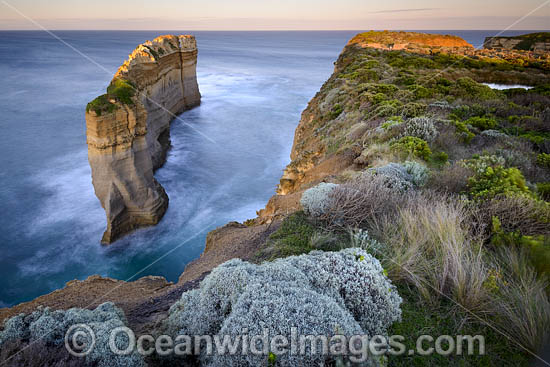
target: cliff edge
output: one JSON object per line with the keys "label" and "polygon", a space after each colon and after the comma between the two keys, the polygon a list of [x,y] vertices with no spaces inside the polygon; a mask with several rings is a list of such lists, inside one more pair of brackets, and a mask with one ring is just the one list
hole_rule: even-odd
{"label": "cliff edge", "polygon": [[538,32],[536,33],[532,33],[516,36],[509,36],[487,37],[484,42],[484,48],[488,49],[507,50],[516,50],[531,51],[535,53],[545,53],[550,51],[550,32]]}
{"label": "cliff edge", "polygon": [[195,37],[187,35],[165,35],[139,45],[118,70],[107,89],[107,93],[98,97],[87,105],[86,116],[88,155],[92,171],[92,180],[95,192],[106,212],[107,226],[101,243],[110,243],[137,228],[157,224],[163,216],[168,206],[168,197],[164,189],[155,179],[153,173],[164,164],[170,144],[170,122],[180,113],[200,104],[200,96],[196,76],[197,49]]}

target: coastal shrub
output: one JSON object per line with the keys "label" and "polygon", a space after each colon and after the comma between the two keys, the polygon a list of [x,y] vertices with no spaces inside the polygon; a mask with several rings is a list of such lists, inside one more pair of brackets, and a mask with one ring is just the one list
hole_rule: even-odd
{"label": "coastal shrub", "polygon": [[438,135],[438,131],[435,126],[435,122],[432,118],[426,117],[416,117],[405,121],[403,136],[411,136],[419,138],[424,140],[428,142],[433,142]]}
{"label": "coastal shrub", "polygon": [[383,124],[379,127],[383,129],[384,130],[388,130],[395,126],[401,125],[403,122],[403,120],[401,116],[392,116],[388,118],[387,118]]}
{"label": "coastal shrub", "polygon": [[473,100],[478,99],[485,100],[497,98],[498,96],[496,92],[488,86],[478,83],[472,79],[468,77],[463,77],[458,79],[455,83],[455,88],[451,88],[451,93],[456,96],[471,99]]}
{"label": "coastal shrub", "polygon": [[445,152],[434,152],[431,159],[433,163],[439,166],[443,165],[448,162],[449,157],[447,153]]}
{"label": "coastal shrub", "polygon": [[410,118],[416,117],[420,116],[424,114],[427,108],[427,105],[425,104],[413,102],[406,103],[403,107],[401,112],[403,116]]}
{"label": "coastal shrub", "polygon": [[508,135],[500,131],[491,129],[489,129],[481,132],[481,135],[487,137],[495,139],[500,139],[507,138],[508,136]]}
{"label": "coastal shrub", "polygon": [[497,217],[500,230],[507,233],[515,232],[530,236],[543,235],[550,235],[550,204],[533,198],[521,195],[500,195],[491,199],[479,203],[479,212],[483,221],[488,224],[493,224],[493,219]]}
{"label": "coastal shrub", "polygon": [[430,103],[428,107],[434,109],[442,110],[443,111],[447,111],[452,109],[452,107],[448,101],[443,100],[441,101],[437,101]]}
{"label": "coastal shrub", "polygon": [[312,238],[317,229],[303,212],[297,212],[285,218],[278,229],[270,235],[266,242],[257,253],[257,257],[262,260],[266,259],[270,260],[282,257],[307,253],[315,249],[312,242]]}
{"label": "coastal shrub", "polygon": [[542,182],[536,184],[537,192],[542,199],[548,201],[550,201],[550,182]]}
{"label": "coastal shrub", "polygon": [[405,193],[387,186],[387,177],[380,175],[374,175],[370,173],[365,173],[356,179],[340,185],[330,193],[330,206],[321,218],[329,227],[340,228],[369,228],[376,227],[376,223],[380,220],[380,215],[391,215],[396,212],[405,200]]}
{"label": "coastal shrub", "polygon": [[328,200],[330,193],[339,185],[331,183],[321,183],[316,186],[305,191],[302,195],[300,202],[305,213],[309,215],[314,217],[318,217],[324,214],[328,208]]}
{"label": "coastal shrub", "polygon": [[542,153],[537,156],[537,161],[536,159],[537,164],[541,166],[546,168],[550,168],[550,154]]}
{"label": "coastal shrub", "polygon": [[343,107],[339,104],[337,104],[333,106],[329,115],[329,119],[332,120],[337,118],[343,111]]}
{"label": "coastal shrub", "polygon": [[124,79],[118,78],[113,80],[107,89],[107,94],[110,96],[115,98],[124,104],[131,105],[135,104],[131,98],[135,95],[136,89],[131,81]]}
{"label": "coastal shrub", "polygon": [[522,173],[516,167],[504,168],[504,158],[495,156],[483,155],[464,162],[465,165],[473,170],[475,174],[467,180],[470,194],[475,198],[483,199],[492,198],[500,194],[507,195],[519,194],[530,195],[532,194],[527,186],[526,181]]}
{"label": "coastal shrub", "polygon": [[[86,324],[92,329],[95,335],[95,345],[91,352],[85,357],[85,365],[102,367],[121,366],[144,366],[144,362],[141,356],[135,351],[129,355],[124,356],[113,353],[109,346],[109,339],[111,331],[116,327],[125,326],[127,322],[123,312],[111,302],[107,302],[100,305],[94,310],[72,308],[66,311],[52,311],[48,308],[40,307],[29,315],[21,314],[4,321],[4,328],[0,333],[0,348],[9,341],[20,340],[32,342],[41,341],[49,348],[55,349],[63,346],[65,334],[71,326],[79,324]],[[116,345],[121,349],[126,349],[128,340],[120,333],[115,340]],[[81,340],[90,344],[91,340]]]}
{"label": "coastal shrub", "polygon": [[[169,332],[190,335],[216,335],[220,336],[242,334],[242,329],[247,329],[249,335],[263,335],[265,330],[269,338],[275,335],[285,335],[290,339],[291,328],[295,326],[298,335],[352,335],[356,334],[385,335],[389,326],[401,317],[400,305],[401,299],[377,260],[362,249],[353,248],[335,252],[324,253],[316,251],[307,255],[295,256],[259,265],[254,265],[237,259],[231,260],[215,268],[201,283],[199,289],[185,292],[180,300],[171,307],[165,326]],[[203,363],[212,365],[245,366],[267,365],[269,356],[252,354],[231,356],[208,356],[203,349],[200,359]],[[286,366],[307,366],[314,362],[326,363],[328,357],[321,355],[319,347],[317,352],[299,356],[293,355],[289,352],[276,357],[277,365]]]}
{"label": "coastal shrub", "polygon": [[104,113],[110,113],[114,112],[117,108],[116,104],[111,103],[107,94],[99,96],[92,101],[87,104],[86,108],[86,112],[90,112],[91,110],[95,112],[97,116],[101,116],[103,112]]}
{"label": "coastal shrub", "polygon": [[393,189],[403,192],[409,190],[409,189],[423,186],[426,182],[428,178],[428,170],[426,166],[417,162],[408,161],[403,164],[395,163],[390,163],[384,166],[369,169],[368,172],[385,177],[385,185]]}
{"label": "coastal shrub", "polygon": [[387,100],[382,102],[378,104],[374,111],[368,114],[368,118],[380,118],[393,116],[398,115],[400,108],[402,104],[399,100],[391,99],[393,100]]}
{"label": "coastal shrub", "polygon": [[406,161],[403,165],[407,172],[411,175],[412,179],[412,183],[417,187],[422,187],[427,183],[429,176],[429,169],[423,164],[418,162],[412,161]]}
{"label": "coastal shrub", "polygon": [[454,121],[454,123],[456,130],[457,134],[464,143],[470,143],[471,141],[475,136],[475,134],[470,131],[465,123],[460,121]]}
{"label": "coastal shrub", "polygon": [[498,124],[496,120],[494,118],[482,117],[472,117],[470,118],[464,122],[466,125],[470,125],[477,128],[481,130],[488,130],[496,128]]}
{"label": "coastal shrub", "polygon": [[406,156],[412,156],[420,158],[428,161],[431,155],[431,151],[428,144],[425,140],[415,137],[410,136],[406,136],[396,141],[391,142],[390,146],[393,150]]}
{"label": "coastal shrub", "polygon": [[429,98],[433,96],[433,90],[427,88],[421,85],[414,84],[407,87],[411,92],[413,92],[415,100],[416,99],[424,99]]}
{"label": "coastal shrub", "polygon": [[468,187],[468,178],[474,174],[471,169],[458,162],[454,162],[446,165],[440,170],[436,170],[431,173],[427,186],[429,188],[440,192],[449,193],[454,193],[458,194],[466,191]]}

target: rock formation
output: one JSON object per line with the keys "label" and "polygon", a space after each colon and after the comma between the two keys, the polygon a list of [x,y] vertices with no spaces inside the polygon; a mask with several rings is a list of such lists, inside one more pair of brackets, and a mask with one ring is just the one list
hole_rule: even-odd
{"label": "rock formation", "polygon": [[200,95],[196,78],[197,51],[195,38],[191,36],[177,36],[170,35],[159,37],[138,46],[116,73],[106,93],[88,104],[86,112],[88,155],[92,171],[92,180],[96,194],[105,210],[107,218],[107,227],[101,243],[110,243],[136,228],[157,224],[164,214],[168,206],[168,197],[164,189],[153,176],[154,171],[164,164],[170,144],[169,124],[177,114],[200,104]]}
{"label": "rock formation", "polygon": [[550,32],[539,32],[516,36],[511,36],[488,37],[485,39],[484,46],[485,49],[516,50],[532,51],[536,53],[544,53],[550,51]]}

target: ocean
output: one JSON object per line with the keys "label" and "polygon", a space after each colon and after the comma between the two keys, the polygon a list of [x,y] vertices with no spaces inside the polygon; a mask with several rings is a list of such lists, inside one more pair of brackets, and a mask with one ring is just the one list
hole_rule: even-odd
{"label": "ocean", "polygon": [[[333,64],[347,41],[359,31],[279,32],[105,31],[60,31],[54,33],[81,53],[74,50],[45,32],[35,31],[2,31],[0,35],[0,84],[3,90],[0,96],[0,278],[5,283],[0,289],[0,308],[29,300],[62,287],[66,282],[96,274],[131,281],[146,275],[160,275],[175,282],[187,263],[201,255],[207,232],[230,221],[242,221],[255,216],[273,194],[283,169],[288,163],[294,132],[303,109],[333,71]],[[198,80],[202,98],[201,106],[183,113],[171,126],[172,147],[165,165],[155,175],[170,197],[170,207],[160,225],[137,231],[108,247],[99,244],[105,225],[104,212],[94,194],[87,154],[84,111],[87,103],[104,91],[118,67],[138,44],[162,34],[196,34],[199,49]],[[498,31],[428,31],[459,35],[477,47],[481,46],[485,37],[495,35]],[[520,34],[525,32],[506,32],[506,35]]]}

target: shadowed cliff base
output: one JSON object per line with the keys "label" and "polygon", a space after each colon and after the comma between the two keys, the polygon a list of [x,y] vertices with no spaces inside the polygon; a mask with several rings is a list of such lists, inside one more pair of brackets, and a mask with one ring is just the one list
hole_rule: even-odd
{"label": "shadowed cliff base", "polygon": [[191,36],[177,36],[170,35],[159,37],[138,46],[119,69],[104,94],[88,104],[86,111],[88,154],[92,172],[92,180],[96,194],[106,212],[107,227],[101,242],[108,244],[137,228],[154,225],[161,220],[168,206],[168,195],[154,177],[154,171],[164,164],[170,144],[170,123],[178,114],[200,104],[200,96],[196,76],[197,51],[195,38]]}

